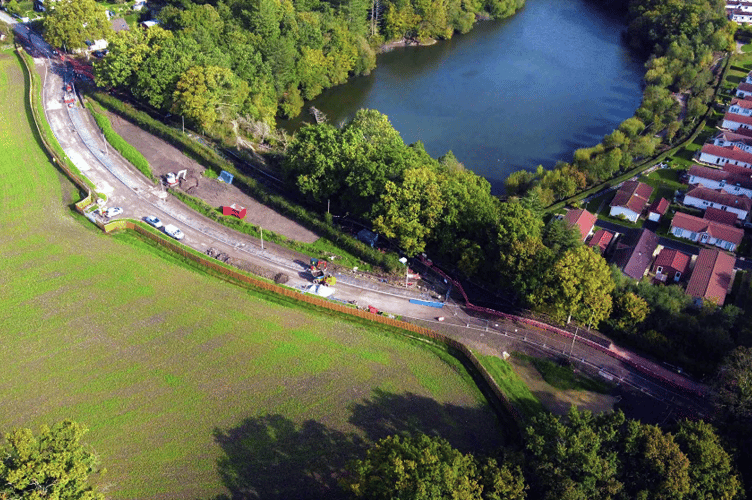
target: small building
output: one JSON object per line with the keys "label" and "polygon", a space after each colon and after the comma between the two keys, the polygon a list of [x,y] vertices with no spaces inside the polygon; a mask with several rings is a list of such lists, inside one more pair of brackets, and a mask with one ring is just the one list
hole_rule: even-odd
{"label": "small building", "polygon": [[599,248],[601,255],[605,255],[609,247],[611,242],[613,241],[614,233],[610,231],[604,229],[600,229],[595,232],[590,240],[587,244],[590,247],[595,247]]}
{"label": "small building", "polygon": [[593,227],[598,217],[584,209],[577,209],[575,210],[569,210],[563,219],[566,224],[569,228],[577,227],[581,236],[581,241],[585,241],[590,234],[592,233]]}
{"label": "small building", "polygon": [[610,205],[610,216],[617,217],[622,215],[628,220],[635,223],[644,210],[653,191],[652,187],[646,184],[636,181],[625,181],[615,195]]}
{"label": "small building", "polygon": [[703,244],[714,245],[729,251],[734,251],[741,242],[745,232],[740,228],[720,223],[715,221],[697,217],[685,213],[677,212],[671,222],[670,232],[675,236]]}
{"label": "small building", "polygon": [[729,194],[721,190],[715,190],[703,187],[695,187],[686,193],[684,200],[685,205],[705,210],[709,207],[717,208],[724,211],[735,213],[737,218],[741,220],[746,219],[752,206],[752,199],[742,196],[737,196]]}
{"label": "small building", "polygon": [[747,116],[752,116],[752,100],[742,99],[733,99],[730,104],[728,109],[728,113]]}
{"label": "small building", "polygon": [[643,278],[651,263],[658,245],[659,239],[657,235],[651,231],[644,229],[632,231],[623,235],[616,244],[616,248],[614,252],[613,261],[625,275],[638,281]]}
{"label": "small building", "polygon": [[661,198],[655,200],[648,208],[648,220],[658,222],[668,209],[669,205],[669,201],[665,198]]}
{"label": "small building", "polygon": [[724,166],[728,164],[746,168],[752,168],[752,153],[746,151],[735,146],[731,146],[723,147],[712,144],[704,144],[701,150],[699,160],[708,164]]}
{"label": "small building", "polygon": [[706,301],[711,301],[719,306],[723,305],[728,291],[733,281],[735,260],[733,256],[715,249],[702,249],[697,257],[695,265],[685,293],[694,298],[695,302],[699,305]]}
{"label": "small building", "polygon": [[159,21],[155,19],[151,19],[143,22],[141,24],[142,27],[148,29],[155,26],[159,25]]}
{"label": "small building", "polygon": [[667,248],[663,248],[658,255],[653,265],[652,269],[656,276],[656,280],[666,283],[674,283],[679,282],[682,277],[687,275],[691,260],[691,256],[678,250]]}
{"label": "small building", "polygon": [[722,190],[733,195],[741,195],[752,198],[752,170],[743,169],[742,173],[734,172],[724,169],[723,170],[699,165],[693,165],[688,172],[688,183],[692,185],[698,185],[715,190]]}

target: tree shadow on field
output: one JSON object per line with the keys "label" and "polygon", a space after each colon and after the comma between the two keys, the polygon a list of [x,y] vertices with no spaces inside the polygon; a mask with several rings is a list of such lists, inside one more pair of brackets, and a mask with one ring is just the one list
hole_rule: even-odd
{"label": "tree shadow on field", "polygon": [[305,500],[346,498],[337,484],[337,478],[348,461],[364,455],[366,444],[359,436],[330,429],[320,423],[310,420],[298,425],[281,415],[268,415],[263,417],[246,419],[237,427],[223,431],[216,428],[214,434],[215,440],[227,455],[218,460],[219,475],[231,496],[221,495],[213,500],[248,500],[252,499],[275,500]]}
{"label": "tree shadow on field", "polygon": [[442,404],[433,399],[411,393],[395,394],[380,390],[374,390],[372,398],[351,405],[352,416],[348,421],[362,430],[368,441],[373,442],[394,434],[407,434],[414,435],[420,433],[444,438],[454,447],[462,452],[493,453],[506,443],[505,432],[491,408],[487,406],[466,407],[447,403]]}
{"label": "tree shadow on field", "polygon": [[236,427],[225,430],[215,429],[214,438],[226,454],[217,461],[219,474],[229,494],[217,496],[212,500],[307,500],[330,499],[335,500],[349,498],[337,483],[349,461],[364,457],[367,447],[377,440],[396,433],[425,434],[443,437],[463,452],[476,451],[494,452],[504,443],[503,432],[491,410],[483,407],[468,408],[450,404],[442,404],[428,398],[411,394],[394,394],[377,390],[371,397],[352,404],[349,422],[363,431],[349,433],[332,429],[316,421],[307,420],[301,426],[279,414],[246,419]]}

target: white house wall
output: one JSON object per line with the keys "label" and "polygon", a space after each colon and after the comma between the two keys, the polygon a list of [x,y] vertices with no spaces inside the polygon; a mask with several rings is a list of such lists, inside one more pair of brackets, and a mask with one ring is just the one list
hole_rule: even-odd
{"label": "white house wall", "polygon": [[721,204],[699,199],[685,194],[684,201],[685,205],[702,209],[706,209],[710,207],[724,210],[732,213],[736,214],[738,219],[744,220],[747,216],[748,212],[745,210],[733,207],[726,206]]}
{"label": "white house wall", "polygon": [[639,218],[639,214],[627,208],[623,207],[611,207],[610,212],[611,217],[617,217],[620,215],[624,215],[629,221],[634,222]]}

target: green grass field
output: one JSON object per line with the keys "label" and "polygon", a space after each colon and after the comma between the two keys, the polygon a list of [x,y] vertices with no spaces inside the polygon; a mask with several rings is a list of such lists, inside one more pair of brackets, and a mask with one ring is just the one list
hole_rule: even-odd
{"label": "green grass field", "polygon": [[247,291],[212,278],[151,247],[130,233],[107,237],[67,208],[79,194],[49,163],[30,130],[20,63],[11,52],[0,54],[0,248],[1,395],[0,430],[49,423],[68,417],[90,426],[86,440],[100,456],[107,473],[96,480],[109,498],[218,498],[222,496],[271,499],[341,497],[334,483],[343,463],[363,451],[365,444],[395,432],[418,431],[442,435],[461,450],[492,449],[504,443],[504,432],[465,370],[455,359],[386,330],[317,312],[280,298]]}

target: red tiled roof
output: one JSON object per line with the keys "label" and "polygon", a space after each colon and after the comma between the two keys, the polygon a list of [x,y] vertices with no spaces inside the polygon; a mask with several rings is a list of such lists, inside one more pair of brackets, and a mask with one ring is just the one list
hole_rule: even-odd
{"label": "red tiled roof", "polygon": [[746,92],[752,92],[752,84],[750,84],[746,82],[740,82],[737,88],[739,90]]}
{"label": "red tiled roof", "polygon": [[726,163],[722,167],[723,170],[730,173],[735,174],[743,175],[747,176],[752,175],[752,168]]}
{"label": "red tiled roof", "polygon": [[695,298],[702,298],[712,300],[720,306],[724,304],[727,292],[732,281],[733,271],[735,260],[733,256],[714,249],[701,249],[685,293]]}
{"label": "red tiled roof", "polygon": [[675,271],[681,272],[683,276],[686,274],[691,260],[690,256],[675,249],[663,248],[657,257],[654,264],[653,269],[657,269],[658,265],[662,267],[664,271],[663,274],[667,274],[665,271],[667,267]]}
{"label": "red tiled roof", "polygon": [[[746,134],[736,131],[722,131],[714,137],[714,140],[718,140],[720,139],[729,142],[740,142],[744,143],[748,145],[752,145],[752,130],[750,130],[748,134]],[[745,100],[752,99],[752,95],[744,97]]]}
{"label": "red tiled roof", "polygon": [[744,233],[742,229],[711,220],[697,217],[681,212],[677,212],[672,220],[671,227],[676,227],[698,233],[708,233],[711,237],[733,243],[737,245],[741,243]]}
{"label": "red tiled roof", "polygon": [[582,242],[586,239],[593,227],[597,219],[597,216],[583,209],[579,209],[575,210],[569,210],[563,219],[571,229],[576,224],[581,234]]}
{"label": "red tiled roof", "polygon": [[737,123],[748,125],[752,125],[752,116],[749,116],[728,112],[724,116],[723,121],[731,121]]}
{"label": "red tiled roof", "polygon": [[729,106],[737,105],[742,108],[747,109],[752,109],[752,101],[736,98],[735,98],[731,101]]}
{"label": "red tiled roof", "polygon": [[700,165],[693,165],[689,170],[688,175],[719,182],[725,180],[727,185],[738,185],[752,190],[752,169],[743,168],[742,171],[735,171],[702,166]]}
{"label": "red tiled roof", "polygon": [[658,236],[654,233],[646,229],[642,229],[624,235],[620,241],[619,239],[618,247],[614,254],[614,263],[622,270],[624,274],[634,279],[639,280],[643,277],[651,262],[653,253],[657,247],[659,240]]}
{"label": "red tiled roof", "polygon": [[666,198],[661,198],[655,200],[648,209],[648,212],[659,213],[661,216],[665,214],[669,206],[669,202]]}
{"label": "red tiled roof", "polygon": [[737,196],[727,193],[726,192],[698,186],[687,192],[685,196],[689,196],[695,198],[747,211],[752,210],[752,199],[748,198],[745,196]]}
{"label": "red tiled roof", "polygon": [[597,246],[601,249],[601,254],[605,253],[614,235],[614,233],[604,229],[600,229],[594,233],[592,239],[588,242],[588,246],[592,247]]}
{"label": "red tiled roof", "polygon": [[711,144],[706,144],[702,147],[701,152],[715,156],[743,162],[745,163],[752,164],[752,153],[748,153],[741,149],[735,146],[718,146]]}
{"label": "red tiled roof", "polygon": [[738,220],[735,214],[732,212],[725,211],[711,207],[706,209],[703,219],[716,222],[730,226],[735,226]]}
{"label": "red tiled roof", "polygon": [[645,207],[653,190],[652,186],[636,181],[626,181],[617,192],[610,204],[611,207],[622,207],[627,208],[636,213],[640,214]]}

